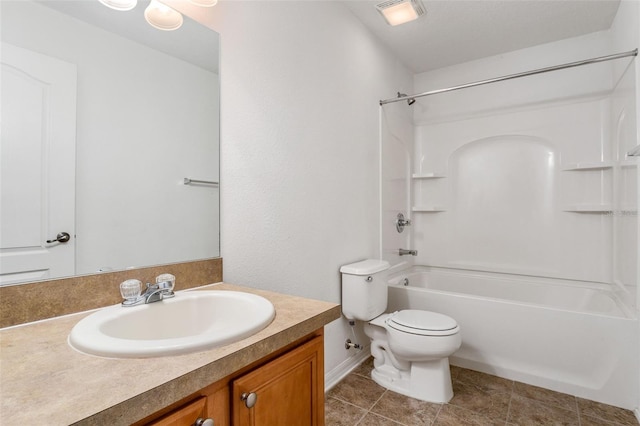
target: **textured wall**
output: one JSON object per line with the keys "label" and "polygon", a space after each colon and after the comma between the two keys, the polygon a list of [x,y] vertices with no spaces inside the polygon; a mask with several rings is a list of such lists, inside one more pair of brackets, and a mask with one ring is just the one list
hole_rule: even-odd
{"label": "textured wall", "polygon": [[[187,11],[221,33],[221,164],[222,252],[225,264],[224,281],[335,302],[340,302],[340,265],[379,255],[379,100],[395,96],[396,90],[411,92],[411,75],[342,5],[331,2],[224,2],[205,12],[194,10]],[[326,328],[326,372],[330,371],[355,353],[344,351],[344,340],[352,334],[344,320],[338,320]]]}

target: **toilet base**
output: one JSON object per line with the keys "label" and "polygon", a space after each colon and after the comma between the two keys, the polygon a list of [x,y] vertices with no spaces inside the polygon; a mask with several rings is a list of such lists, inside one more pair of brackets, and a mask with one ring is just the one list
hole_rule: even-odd
{"label": "toilet base", "polygon": [[437,360],[418,362],[412,362],[410,369],[405,371],[396,369],[396,368],[386,363],[375,368],[371,373],[372,379],[378,384],[392,391],[417,399],[429,402],[440,403],[446,403],[450,401],[453,396],[452,385],[448,358],[437,359]]}

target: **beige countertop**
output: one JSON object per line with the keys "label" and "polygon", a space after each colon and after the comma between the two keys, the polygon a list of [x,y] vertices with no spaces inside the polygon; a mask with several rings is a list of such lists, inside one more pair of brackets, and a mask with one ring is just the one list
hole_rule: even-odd
{"label": "beige countertop", "polygon": [[248,338],[225,346],[191,354],[166,357],[138,359],[116,359],[96,357],[77,352],[68,345],[67,337],[75,324],[90,313],[84,312],[0,330],[0,424],[7,426],[31,424],[64,425],[74,424],[91,425],[126,425],[145,417],[217,381],[339,318],[341,310],[337,304],[291,296],[223,283],[218,283],[198,288],[202,290],[226,290],[245,291],[263,296],[274,304],[277,316],[268,327]]}

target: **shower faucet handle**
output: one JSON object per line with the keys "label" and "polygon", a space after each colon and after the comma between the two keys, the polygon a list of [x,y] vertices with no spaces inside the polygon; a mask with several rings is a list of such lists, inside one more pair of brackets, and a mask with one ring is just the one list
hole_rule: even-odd
{"label": "shower faucet handle", "polygon": [[417,256],[418,251],[417,250],[405,249],[400,248],[398,252],[399,256],[409,255],[416,256]]}
{"label": "shower faucet handle", "polygon": [[403,214],[404,213],[398,213],[397,216],[396,222],[395,222],[398,233],[402,233],[404,229],[405,226],[410,226],[411,224],[411,220],[405,218]]}
{"label": "shower faucet handle", "polygon": [[399,219],[398,222],[399,225],[404,226],[410,226],[411,224],[411,220],[409,219],[403,220],[405,219]]}

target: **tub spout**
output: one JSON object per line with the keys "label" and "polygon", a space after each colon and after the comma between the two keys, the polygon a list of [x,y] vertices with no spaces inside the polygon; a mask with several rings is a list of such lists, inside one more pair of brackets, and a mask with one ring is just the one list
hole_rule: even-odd
{"label": "tub spout", "polygon": [[409,255],[416,256],[417,256],[417,250],[411,250],[399,248],[399,256]]}

